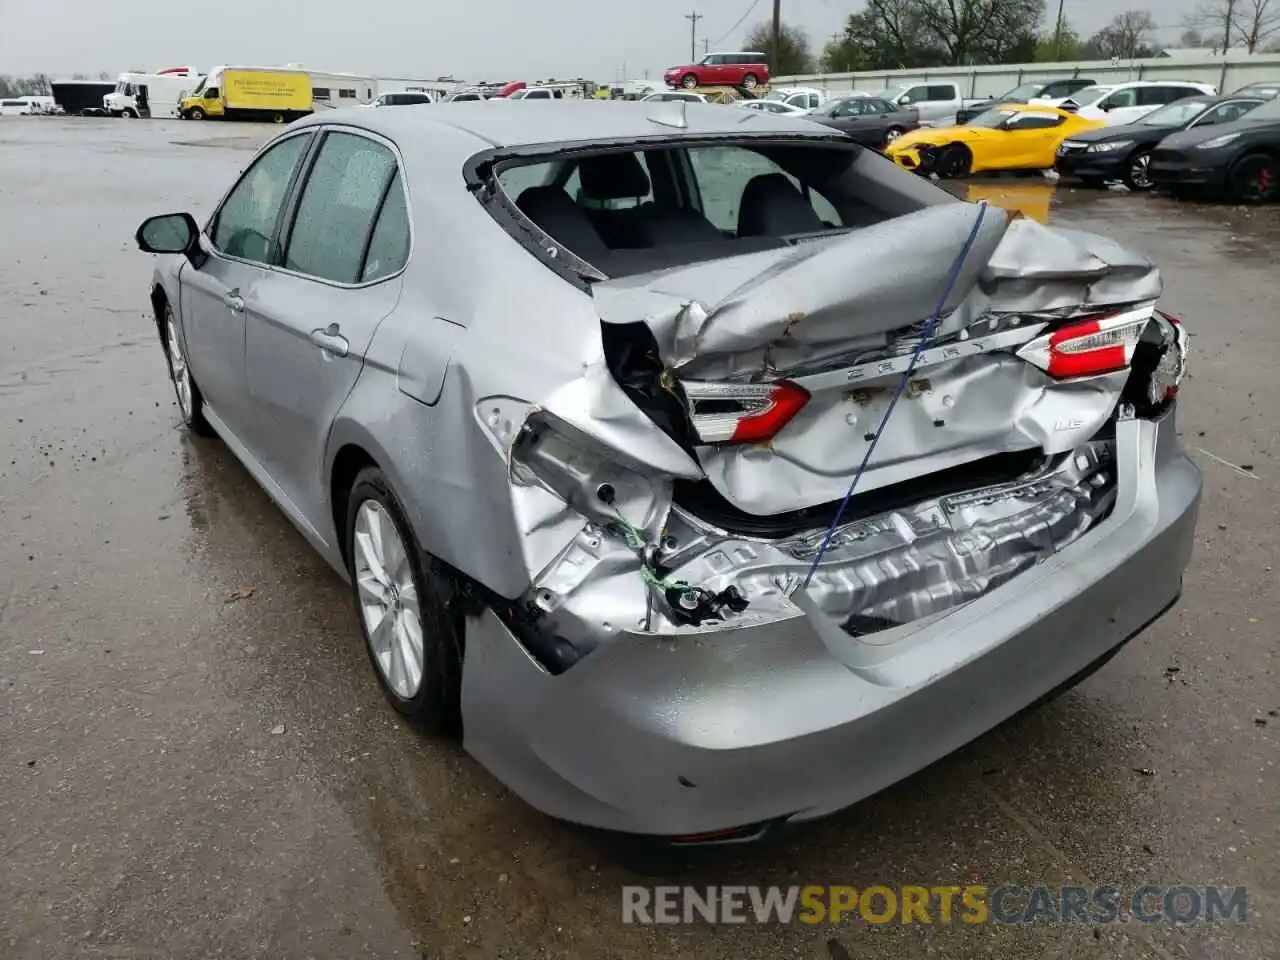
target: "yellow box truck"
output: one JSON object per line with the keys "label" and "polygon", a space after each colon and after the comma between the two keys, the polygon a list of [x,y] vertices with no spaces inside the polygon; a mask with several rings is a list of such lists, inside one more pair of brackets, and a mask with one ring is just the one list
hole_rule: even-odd
{"label": "yellow box truck", "polygon": [[202,84],[180,103],[180,117],[191,120],[220,119],[262,120],[277,123],[285,123],[313,112],[312,80],[308,72],[294,69],[220,66],[210,71]]}

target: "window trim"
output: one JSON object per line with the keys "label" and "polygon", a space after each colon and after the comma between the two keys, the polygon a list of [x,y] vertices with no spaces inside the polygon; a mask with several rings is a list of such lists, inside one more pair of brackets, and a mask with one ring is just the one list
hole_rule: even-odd
{"label": "window trim", "polygon": [[[412,202],[402,156],[394,142],[371,131],[345,124],[332,123],[317,125],[319,133],[303,163],[282,211],[287,225],[287,231],[283,229],[284,221],[278,227],[279,246],[273,253],[282,262],[272,264],[270,269],[284,275],[347,290],[356,290],[374,286],[398,278],[405,273],[414,253],[416,242]],[[387,148],[393,156],[404,196],[409,227],[409,248],[404,262],[398,270],[372,280],[347,283],[288,269],[283,263],[283,256],[291,240],[301,199],[325,140],[330,133],[345,133],[365,138]],[[383,188],[378,206],[363,246],[359,273],[363,273],[369,244],[396,176],[394,172]]]}
{"label": "window trim", "polygon": [[[393,141],[367,130],[345,124],[334,123],[312,125],[283,134],[262,147],[223,196],[201,230],[207,240],[208,253],[220,260],[245,265],[343,289],[361,289],[398,278],[405,273],[416,249],[416,236],[411,195],[402,155]],[[283,228],[286,221],[291,232],[301,194],[313,166],[325,134],[331,131],[348,132],[374,141],[388,148],[395,159],[405,200],[409,227],[409,249],[404,263],[399,270],[374,280],[348,284],[290,270],[280,262],[287,244]],[[272,233],[271,262],[252,261],[230,255],[218,249],[213,242],[213,230],[228,199],[268,150],[294,137],[311,137],[310,143],[305,147],[299,163],[288,186]],[[375,227],[388,193],[384,190],[370,234]]]}
{"label": "window trim", "polygon": [[302,173],[308,166],[310,156],[316,143],[315,130],[309,127],[284,134],[263,145],[220,199],[213,213],[206,221],[201,230],[207,240],[208,252],[220,260],[266,269],[273,269],[274,263],[251,260],[234,256],[219,249],[214,241],[217,224],[229,199],[268,152],[288,140],[297,137],[310,137],[310,141],[304,148],[287,186],[272,230],[269,262],[277,258],[280,227],[283,215],[289,207],[295,187]]}

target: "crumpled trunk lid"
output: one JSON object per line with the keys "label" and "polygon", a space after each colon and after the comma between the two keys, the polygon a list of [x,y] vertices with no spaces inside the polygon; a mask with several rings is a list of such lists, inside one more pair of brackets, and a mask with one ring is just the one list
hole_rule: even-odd
{"label": "crumpled trunk lid", "polygon": [[[611,361],[612,372],[636,402],[669,432],[673,394],[691,411],[699,391],[714,398],[726,385],[797,384],[808,396],[799,412],[765,442],[705,442],[696,430],[683,438],[718,497],[746,515],[767,516],[803,510],[841,499],[873,440],[876,448],[857,485],[861,493],[1006,454],[1038,450],[1048,457],[1076,449],[1096,434],[1115,410],[1129,373],[1125,368],[1094,376],[1054,377],[1026,352],[1065,323],[1155,303],[1161,292],[1160,274],[1150,261],[1098,236],[1040,225],[988,207],[975,233],[978,206],[958,203],[941,205],[840,236],[769,251],[599,283],[592,289],[609,343],[642,328],[657,359],[650,377]],[[928,322],[941,303],[940,320],[880,438],[875,435]],[[972,249],[957,270],[955,262],[973,232]]]}

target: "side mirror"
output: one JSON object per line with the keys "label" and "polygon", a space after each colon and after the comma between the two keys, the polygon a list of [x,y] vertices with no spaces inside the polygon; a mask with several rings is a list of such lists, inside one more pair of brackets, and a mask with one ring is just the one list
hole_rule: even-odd
{"label": "side mirror", "polygon": [[1099,109],[1104,112],[1110,112],[1113,107],[1110,103],[1103,102],[1097,105]]}
{"label": "side mirror", "polygon": [[909,96],[904,96],[899,99],[898,103],[902,105],[909,105],[915,101]]}
{"label": "side mirror", "polygon": [[156,254],[184,254],[198,270],[207,258],[199,243],[200,229],[193,217],[186,212],[150,217],[142,223],[136,232],[135,239],[140,251]]}

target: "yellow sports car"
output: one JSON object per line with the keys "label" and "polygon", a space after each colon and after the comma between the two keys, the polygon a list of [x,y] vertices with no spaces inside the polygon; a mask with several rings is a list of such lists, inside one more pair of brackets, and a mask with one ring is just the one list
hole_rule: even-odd
{"label": "yellow sports car", "polygon": [[1003,170],[1042,170],[1054,167],[1057,147],[1064,139],[1083,130],[1105,126],[1104,121],[1091,120],[1057,108],[1032,104],[1003,104],[980,114],[963,126],[921,128],[899,137],[884,152],[900,166],[925,175],[935,173],[941,178],[962,177],[975,172]]}

